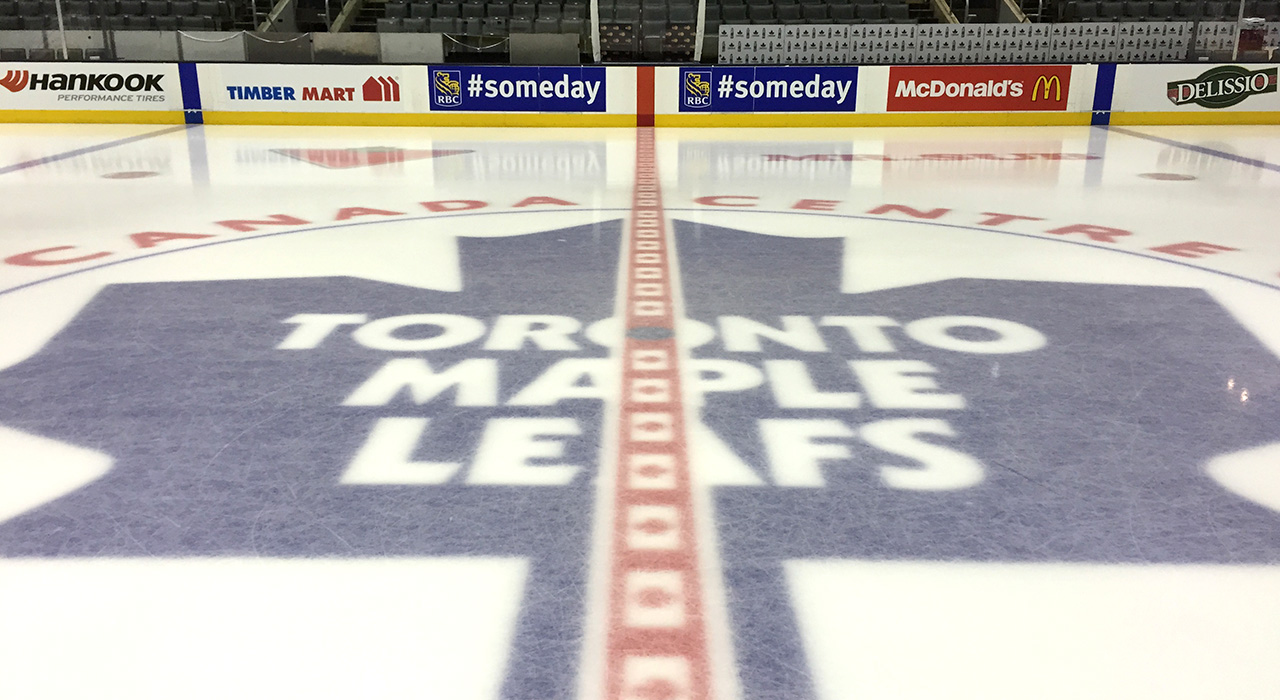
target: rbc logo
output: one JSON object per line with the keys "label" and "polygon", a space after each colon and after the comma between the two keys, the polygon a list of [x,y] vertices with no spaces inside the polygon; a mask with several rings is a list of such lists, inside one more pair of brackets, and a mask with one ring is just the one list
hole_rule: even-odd
{"label": "rbc logo", "polygon": [[685,75],[683,86],[683,96],[685,106],[691,108],[705,108],[711,106],[711,71],[687,71]]}
{"label": "rbc logo", "polygon": [[433,72],[432,84],[433,102],[434,106],[448,108],[457,107],[462,104],[461,85],[461,71],[443,70],[437,70]]}

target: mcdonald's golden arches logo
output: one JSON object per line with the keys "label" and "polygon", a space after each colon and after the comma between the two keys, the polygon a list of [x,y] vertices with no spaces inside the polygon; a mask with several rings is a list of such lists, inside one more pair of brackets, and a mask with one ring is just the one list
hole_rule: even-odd
{"label": "mcdonald's golden arches logo", "polygon": [[1054,93],[1053,102],[1060,102],[1062,99],[1061,81],[1057,75],[1040,75],[1035,82],[1031,94],[1031,101],[1035,103],[1041,94],[1045,100],[1048,101],[1051,88]]}

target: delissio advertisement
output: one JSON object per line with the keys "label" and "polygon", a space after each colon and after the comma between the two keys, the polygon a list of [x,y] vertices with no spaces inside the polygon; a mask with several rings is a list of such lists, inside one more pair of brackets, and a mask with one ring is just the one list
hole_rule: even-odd
{"label": "delissio advertisement", "polygon": [[501,66],[429,66],[430,104],[431,111],[570,112],[604,112],[606,108],[606,69],[602,67],[523,67]]}
{"label": "delissio advertisement", "polygon": [[1063,111],[1067,109],[1070,88],[1071,66],[922,66],[890,68],[886,111],[893,112],[1045,111]]}
{"label": "delissio advertisement", "polygon": [[679,112],[852,112],[856,110],[857,68],[824,66],[799,67],[766,66],[758,67],[734,67],[681,68],[679,91]]}
{"label": "delissio advertisement", "polygon": [[1172,113],[1221,112],[1272,112],[1280,110],[1280,93],[1278,89],[1278,70],[1274,64],[1231,64],[1221,65],[1172,64],[1168,65],[1119,65],[1116,70],[1115,93],[1112,107],[1115,112],[1168,112]]}

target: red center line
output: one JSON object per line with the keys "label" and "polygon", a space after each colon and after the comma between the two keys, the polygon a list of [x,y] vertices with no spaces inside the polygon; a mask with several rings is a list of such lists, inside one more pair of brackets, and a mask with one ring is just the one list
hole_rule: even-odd
{"label": "red center line", "polygon": [[628,239],[625,243],[625,323],[617,469],[608,598],[608,621],[605,688],[607,700],[706,700],[711,697],[709,660],[690,474],[673,301],[670,250],[655,159],[654,129],[637,129],[636,177]]}

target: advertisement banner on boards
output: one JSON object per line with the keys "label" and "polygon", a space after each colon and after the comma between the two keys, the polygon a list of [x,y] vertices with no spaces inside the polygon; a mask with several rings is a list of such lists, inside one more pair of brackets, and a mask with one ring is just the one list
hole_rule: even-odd
{"label": "advertisement banner on boards", "polygon": [[1071,66],[919,66],[890,68],[886,111],[893,112],[1048,111],[1065,111],[1068,105],[1071,74]]}
{"label": "advertisement banner on boards", "polygon": [[1176,64],[1172,65],[1122,65],[1117,67],[1115,94],[1112,107],[1114,111],[1157,111],[1180,112],[1230,111],[1280,111],[1280,95],[1277,91],[1277,68],[1273,65],[1214,65]]}
{"label": "advertisement banner on boards", "polygon": [[327,112],[375,113],[406,113],[427,111],[423,71],[420,67],[388,65],[356,66],[201,64],[198,71],[203,109],[211,111]]}
{"label": "advertisement banner on boards", "polygon": [[725,67],[681,68],[679,85],[679,112],[852,112],[856,111],[857,68],[828,66],[799,67],[763,66],[759,67]]}
{"label": "advertisement banner on boards", "polygon": [[171,64],[37,63],[0,63],[0,110],[80,110],[181,111],[183,107],[177,67]]}
{"label": "advertisement banner on boards", "polygon": [[432,111],[559,112],[576,113],[585,112],[606,112],[606,68],[600,67],[454,66],[428,67]]}

